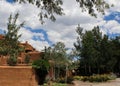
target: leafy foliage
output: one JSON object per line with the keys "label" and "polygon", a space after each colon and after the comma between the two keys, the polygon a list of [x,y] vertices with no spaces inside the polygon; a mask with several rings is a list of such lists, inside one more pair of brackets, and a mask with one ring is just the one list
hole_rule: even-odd
{"label": "leafy foliage", "polygon": [[64,13],[63,12],[63,8],[60,6],[63,4],[62,0],[13,0],[18,2],[21,3],[29,3],[35,5],[40,9],[39,15],[39,19],[43,25],[44,21],[43,19],[46,18],[51,19],[49,20],[55,21],[56,19],[54,15],[57,15],[55,14],[59,15],[63,15]]}
{"label": "leafy foliage", "polygon": [[94,12],[97,11],[103,14],[104,14],[104,9],[109,8],[109,5],[103,0],[75,0],[79,3],[80,7],[84,10],[82,11],[86,11],[87,10],[90,15],[93,16],[97,17],[96,13]]}
{"label": "leafy foliage", "polygon": [[116,79],[116,76],[114,76],[110,74],[101,74],[103,75],[98,75],[86,76],[82,77],[81,80],[84,81],[97,82],[107,82],[105,81]]}
{"label": "leafy foliage", "polygon": [[43,59],[38,59],[40,60],[36,60],[32,63],[32,67],[37,69],[48,70],[50,65],[49,66],[49,62],[48,61]]}
{"label": "leafy foliage", "polygon": [[60,78],[58,77],[63,74],[60,72],[62,71],[66,71],[66,68],[65,68],[68,63],[68,59],[66,55],[66,49],[64,43],[60,42],[57,42],[56,44],[51,47],[45,48],[45,54],[44,59],[46,59],[50,61],[51,61],[52,66],[54,70],[54,79]]}
{"label": "leafy foliage", "polygon": [[[61,83],[52,83],[52,86],[67,86],[67,84]],[[42,85],[45,86],[49,86],[46,84]]]}
{"label": "leafy foliage", "polygon": [[48,61],[43,59],[38,59],[40,60],[35,60],[32,64],[32,66],[35,70],[36,77],[38,82],[38,85],[43,85],[45,80],[45,78],[48,73],[49,66],[50,66]]}
{"label": "leafy foliage", "polygon": [[15,55],[11,56],[10,56],[7,61],[7,64],[9,64],[9,66],[15,66],[17,62],[17,59]]}
{"label": "leafy foliage", "polygon": [[[82,32],[82,28],[80,27],[77,28],[77,32],[79,36],[77,39],[77,41],[74,45],[76,50],[77,50],[78,54],[77,54],[80,58],[80,62],[78,70],[80,74],[85,75],[91,75],[95,73],[95,74],[99,74],[104,73],[114,72],[119,69],[119,67],[116,64],[117,64],[117,62],[119,66],[119,61],[118,61],[117,56],[115,56],[116,51],[115,48],[115,47],[117,43],[115,44],[111,41],[115,39],[112,39],[110,40],[107,35],[102,35],[102,33],[100,31],[98,26],[96,27],[94,27],[93,30],[89,31],[85,31],[85,33]],[[116,54],[119,56],[120,56],[120,54]],[[118,40],[118,44],[120,43]],[[115,68],[117,67],[118,67],[118,69]],[[116,50],[119,51],[119,50],[120,49]],[[117,66],[115,67],[115,65]],[[115,69],[116,69],[115,71],[114,69]]]}
{"label": "leafy foliage", "polygon": [[66,82],[65,78],[60,78],[58,82],[61,83],[65,83],[72,84],[73,79],[74,81],[73,77],[67,77],[67,81]]}
{"label": "leafy foliage", "polygon": [[[43,22],[44,24],[44,20],[42,19],[47,18],[48,18],[53,21],[57,20],[56,19],[55,17],[56,13],[57,15],[61,15],[65,14],[63,12],[62,4],[63,6],[63,1],[61,0],[13,0],[18,2],[21,3],[29,3],[37,6],[40,10],[39,14],[39,18],[42,24]],[[81,7],[83,11],[86,11],[91,15],[96,17],[97,15],[98,14],[94,12],[97,11],[103,14],[104,14],[104,10],[109,8],[110,6],[104,1],[106,0],[76,0],[76,2],[80,5],[80,9]]]}
{"label": "leafy foliage", "polygon": [[6,37],[2,40],[0,41],[2,42],[1,51],[2,55],[9,55],[10,57],[8,60],[8,64],[11,65],[15,65],[17,62],[17,58],[19,51],[20,53],[22,49],[21,48],[19,45],[19,41],[18,40],[21,36],[22,35],[18,35],[18,32],[20,28],[24,25],[24,22],[19,25],[16,24],[17,19],[19,14],[17,13],[13,19],[12,15],[10,15],[7,26],[7,31],[6,31],[4,36]]}
{"label": "leafy foliage", "polygon": [[7,26],[7,30],[9,30],[5,32],[5,36],[4,43],[6,47],[7,51],[9,55],[14,54],[16,54],[17,56],[18,52],[20,52],[21,49],[20,48],[18,39],[22,36],[17,34],[19,33],[18,32],[21,27],[23,27],[24,23],[24,22],[19,25],[16,24],[19,14],[17,13],[13,19],[11,14],[9,18],[8,22],[9,21]]}

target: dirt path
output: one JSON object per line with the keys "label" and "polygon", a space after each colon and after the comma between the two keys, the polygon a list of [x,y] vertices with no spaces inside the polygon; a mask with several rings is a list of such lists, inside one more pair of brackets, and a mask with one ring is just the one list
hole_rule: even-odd
{"label": "dirt path", "polygon": [[73,86],[120,86],[120,78],[115,79],[117,80],[107,81],[109,82],[98,83],[94,83],[86,82],[78,81],[74,81],[74,83],[75,85]]}

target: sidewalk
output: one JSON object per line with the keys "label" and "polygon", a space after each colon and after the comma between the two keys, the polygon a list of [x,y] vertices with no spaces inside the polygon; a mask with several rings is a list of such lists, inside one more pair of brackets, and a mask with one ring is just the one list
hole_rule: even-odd
{"label": "sidewalk", "polygon": [[115,79],[117,80],[107,81],[109,82],[96,83],[84,82],[80,81],[76,81],[72,82],[76,85],[73,86],[120,86],[120,78]]}

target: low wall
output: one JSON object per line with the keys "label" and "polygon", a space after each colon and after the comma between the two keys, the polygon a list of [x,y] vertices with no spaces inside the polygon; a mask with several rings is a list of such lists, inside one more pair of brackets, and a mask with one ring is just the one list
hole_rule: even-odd
{"label": "low wall", "polygon": [[37,86],[37,83],[35,79],[35,75],[33,70],[31,66],[0,66],[0,86]]}

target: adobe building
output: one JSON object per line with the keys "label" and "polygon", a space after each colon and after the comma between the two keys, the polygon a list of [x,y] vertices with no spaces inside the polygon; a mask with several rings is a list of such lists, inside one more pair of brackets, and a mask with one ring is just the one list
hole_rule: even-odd
{"label": "adobe building", "polygon": [[[25,50],[20,53],[19,54],[17,58],[17,63],[18,61],[17,65],[22,65],[20,66],[6,66],[7,64],[7,60],[9,57],[10,56],[6,56],[0,55],[0,76],[1,74],[0,79],[0,86],[38,86],[38,82],[36,80],[36,76],[32,67],[33,66],[25,66],[25,59],[26,55],[29,55],[30,57],[30,62],[32,62],[33,61],[42,58],[39,56],[43,55],[43,52],[40,52],[36,50],[27,42],[23,43],[21,43],[18,45],[24,48],[24,49]],[[0,35],[0,40],[3,40],[4,38],[4,36],[2,35]]]}
{"label": "adobe building", "polygon": [[[0,80],[0,84],[3,86],[8,86],[9,83],[9,86],[22,86],[20,85],[25,86],[23,85],[28,86],[37,86],[36,83],[37,85],[35,74],[33,72],[32,66],[24,66],[26,65],[25,62],[26,55],[28,55],[30,58],[30,63],[31,63],[35,60],[37,60],[41,58],[42,58],[42,57],[44,54],[44,52],[40,52],[38,51],[34,48],[26,41],[25,43],[21,43],[18,45],[24,48],[24,51],[20,52],[17,58],[17,65],[19,66],[6,66],[7,64],[7,60],[9,57],[10,56],[6,56],[0,55],[0,73],[1,75]],[[51,67],[49,71],[48,76],[52,79],[54,75],[53,73],[54,73],[53,69],[52,64],[51,65],[50,63]],[[0,40],[3,40],[4,38],[4,36],[2,35],[0,35]],[[14,82],[19,82],[17,83],[12,83]],[[13,78],[8,78],[8,77],[12,77]],[[26,75],[27,74],[29,75]],[[18,80],[20,81],[17,81]]]}
{"label": "adobe building", "polygon": [[[43,54],[43,52],[40,52],[38,51],[34,48],[26,41],[25,43],[21,43],[18,45],[24,48],[24,49],[25,50],[20,53],[19,54],[17,58],[17,64],[25,64],[25,59],[27,55],[30,57],[30,63],[32,63],[32,61],[36,60],[41,58]],[[3,65],[7,65],[7,60],[9,57],[10,56],[6,56],[0,55],[0,65],[2,66]],[[0,40],[3,40],[4,38],[4,36],[2,35],[0,35]]]}

